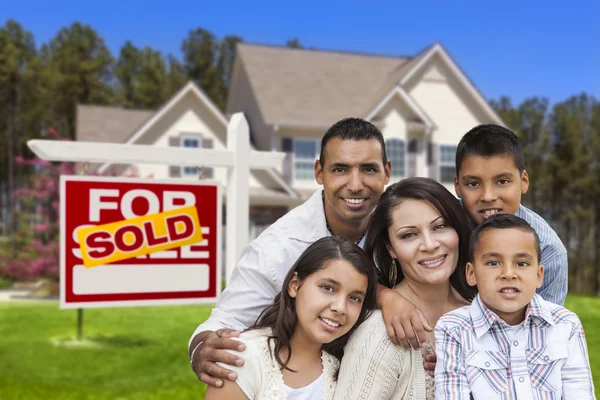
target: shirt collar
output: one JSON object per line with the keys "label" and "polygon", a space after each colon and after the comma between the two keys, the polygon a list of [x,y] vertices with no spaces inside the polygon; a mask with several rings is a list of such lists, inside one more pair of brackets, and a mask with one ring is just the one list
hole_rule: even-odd
{"label": "shirt collar", "polygon": [[[476,337],[479,338],[489,331],[495,324],[502,325],[507,325],[506,323],[485,305],[478,294],[473,301],[470,309],[470,313],[472,322]],[[535,294],[527,307],[524,323],[526,324],[529,319],[534,325],[541,325],[544,321],[551,325],[556,325],[549,311],[544,305],[543,299],[539,295]]]}
{"label": "shirt collar", "polygon": [[323,203],[322,198],[323,189],[318,189],[307,201],[300,206],[297,223],[294,225],[289,233],[289,236],[294,239],[306,242],[313,242],[323,237],[330,236],[330,234],[326,227],[326,223]]}

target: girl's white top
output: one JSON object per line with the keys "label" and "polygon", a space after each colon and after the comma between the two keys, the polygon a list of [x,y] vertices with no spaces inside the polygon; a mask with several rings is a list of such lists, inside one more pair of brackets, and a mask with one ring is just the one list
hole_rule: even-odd
{"label": "girl's white top", "polygon": [[[333,356],[323,351],[321,356],[322,364],[322,374],[310,384],[302,388],[294,389],[287,387],[284,383],[280,367],[275,358],[271,356],[274,349],[274,341],[268,341],[268,337],[271,333],[270,329],[266,328],[243,332],[238,339],[246,345],[246,349],[242,352],[227,350],[231,353],[244,359],[244,365],[240,367],[217,363],[222,367],[230,369],[236,372],[238,376],[236,383],[249,399],[264,400],[306,400],[310,399],[321,400],[329,400],[333,399],[336,385],[335,376],[339,366],[338,360]],[[269,351],[269,344],[272,350]]]}

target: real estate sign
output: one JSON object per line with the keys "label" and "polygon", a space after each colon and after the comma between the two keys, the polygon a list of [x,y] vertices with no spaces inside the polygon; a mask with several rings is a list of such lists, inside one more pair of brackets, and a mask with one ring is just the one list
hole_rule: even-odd
{"label": "real estate sign", "polygon": [[115,177],[63,176],[61,180],[61,308],[77,308],[197,303],[214,302],[220,290],[221,264],[221,203],[220,190],[217,184],[201,182],[164,181]]}

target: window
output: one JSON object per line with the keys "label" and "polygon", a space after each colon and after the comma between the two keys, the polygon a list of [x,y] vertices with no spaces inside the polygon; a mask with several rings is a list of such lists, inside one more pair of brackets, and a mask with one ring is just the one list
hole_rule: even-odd
{"label": "window", "polygon": [[[181,141],[181,145],[182,147],[191,148],[199,148],[200,146],[200,139],[198,138],[186,137],[182,137]],[[198,174],[198,170],[197,167],[190,166],[186,166],[184,167],[183,168],[183,175],[186,176],[190,176],[190,175],[194,176]]]}
{"label": "window", "polygon": [[320,142],[315,139],[294,139],[293,143],[294,161],[294,176],[295,180],[310,181],[314,180],[314,166],[315,160],[319,157],[320,147]]}
{"label": "window", "polygon": [[392,165],[392,169],[391,178],[403,178],[405,175],[405,143],[403,140],[394,138],[395,139],[388,139],[386,142],[386,150],[387,156],[390,161]]}
{"label": "window", "polygon": [[442,183],[450,183],[454,181],[455,173],[455,158],[456,154],[457,146],[447,145],[440,145],[440,179]]}

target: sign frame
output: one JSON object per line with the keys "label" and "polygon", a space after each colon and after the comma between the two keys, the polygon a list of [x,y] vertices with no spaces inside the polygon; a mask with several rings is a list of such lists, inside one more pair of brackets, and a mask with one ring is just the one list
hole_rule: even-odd
{"label": "sign frame", "polygon": [[[102,308],[117,307],[155,306],[174,305],[209,304],[215,303],[222,290],[222,236],[223,232],[222,219],[222,187],[220,182],[212,180],[178,180],[120,177],[62,175],[60,179],[59,191],[60,195],[60,276],[60,309]],[[66,276],[67,227],[66,202],[66,184],[73,181],[98,182],[108,183],[112,182],[117,183],[172,185],[176,186],[180,185],[209,186],[214,187],[216,191],[216,206],[217,210],[216,227],[216,280],[215,295],[210,297],[155,299],[102,301],[66,302],[67,283]],[[209,281],[209,287],[213,283]]]}

